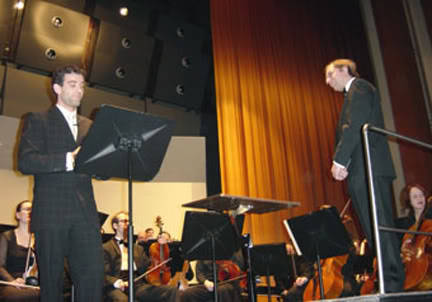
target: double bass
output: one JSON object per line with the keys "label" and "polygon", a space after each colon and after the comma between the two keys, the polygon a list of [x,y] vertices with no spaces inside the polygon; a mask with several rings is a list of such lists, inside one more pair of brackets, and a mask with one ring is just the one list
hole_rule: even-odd
{"label": "double bass", "polygon": [[[149,256],[151,260],[151,264],[150,269],[154,268],[164,261],[169,258],[170,251],[169,250],[167,234],[163,232],[162,228],[163,224],[161,217],[157,215],[156,220],[156,226],[160,229],[159,233],[158,240],[150,245],[149,250]],[[169,283],[171,279],[171,268],[165,264],[160,266],[154,270],[146,276],[146,280],[151,284],[156,285],[165,285]]]}
{"label": "double bass", "polygon": [[[324,289],[324,295],[326,299],[331,299],[339,297],[342,292],[344,285],[344,278],[342,274],[342,267],[346,262],[348,258],[348,254],[344,254],[346,255],[337,256],[329,258],[322,260],[321,264],[322,274],[322,279],[325,284]],[[319,276],[317,271],[314,277],[310,281],[306,287],[303,296],[304,301],[311,301],[320,299],[320,295]],[[349,199],[340,214],[340,218],[342,219],[352,199]]]}

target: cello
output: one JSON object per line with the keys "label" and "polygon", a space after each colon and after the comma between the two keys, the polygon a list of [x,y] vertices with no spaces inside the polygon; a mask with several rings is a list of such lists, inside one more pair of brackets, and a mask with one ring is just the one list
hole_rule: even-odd
{"label": "cello", "polygon": [[[168,235],[162,229],[163,223],[161,217],[157,215],[155,222],[160,231],[157,242],[152,243],[149,248],[149,255],[151,260],[151,264],[150,269],[154,268],[167,259],[169,256]],[[164,264],[154,270],[146,276],[146,280],[151,284],[156,285],[165,285],[169,283],[171,279],[171,271],[170,267]]]}
{"label": "cello", "polygon": [[[403,238],[402,242],[408,242],[401,248],[402,260],[405,265],[405,275],[404,290],[416,290],[420,291],[425,290],[430,290],[432,287],[432,259],[431,248],[432,240],[430,236],[424,235],[406,233]],[[423,212],[418,222],[408,229],[422,232],[432,232],[432,220],[424,218],[425,214],[429,208],[429,205]]]}
{"label": "cello", "polygon": [[[339,297],[342,292],[344,284],[344,278],[342,274],[342,267],[346,262],[348,258],[348,254],[344,254],[346,255],[337,256],[329,258],[322,260],[321,264],[322,274],[322,280],[325,280],[324,295],[326,299],[331,299]],[[314,277],[310,281],[307,285],[303,294],[303,301],[311,301],[319,299],[320,297],[319,276],[317,271]],[[342,219],[352,199],[349,199],[345,205],[339,216]]]}

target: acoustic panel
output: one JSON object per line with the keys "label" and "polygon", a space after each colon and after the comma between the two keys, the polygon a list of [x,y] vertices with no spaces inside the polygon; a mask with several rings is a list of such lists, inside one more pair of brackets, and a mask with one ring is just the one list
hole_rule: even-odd
{"label": "acoustic panel", "polygon": [[105,22],[101,22],[98,35],[90,77],[90,82],[137,94],[143,94],[146,89],[152,56],[155,45],[155,40],[151,37],[144,34],[134,28],[123,27]]}
{"label": "acoustic panel", "polygon": [[[52,3],[53,4],[65,7],[75,11],[82,12],[84,12],[86,5],[86,0],[43,0],[43,1]],[[41,1],[39,0],[30,0],[33,1]]]}
{"label": "acoustic panel", "polygon": [[1,55],[5,54],[6,50],[5,49],[10,43],[9,38],[10,40],[10,33],[13,22],[14,10],[14,2],[16,1],[10,0],[4,0],[0,1],[0,55]]}
{"label": "acoustic panel", "polygon": [[83,14],[61,6],[46,2],[40,1],[30,1],[25,8],[22,29],[17,49],[16,62],[18,65],[22,65],[50,72],[54,70],[56,67],[68,64],[75,64],[80,65],[84,54],[89,26],[89,17]]}
{"label": "acoustic panel", "polygon": [[166,15],[160,14],[157,19],[155,31],[154,36],[159,39],[163,40],[167,40],[178,41],[180,44],[183,41],[202,41],[205,39],[209,38],[209,33],[201,27],[188,23],[182,18],[178,16]]}
{"label": "acoustic panel", "polygon": [[152,95],[155,99],[162,100],[188,108],[199,109],[203,99],[209,71],[209,57],[201,53],[200,48],[200,42],[189,41],[187,44],[183,45],[169,41],[164,41],[155,83]]}
{"label": "acoustic panel", "polygon": [[[147,33],[149,28],[152,11],[159,6],[161,1],[152,1],[148,0],[144,1],[110,0],[96,0],[95,8],[92,14],[94,17],[103,21],[123,26],[134,27],[138,29],[142,32]],[[126,15],[121,15],[120,12],[122,8]]]}

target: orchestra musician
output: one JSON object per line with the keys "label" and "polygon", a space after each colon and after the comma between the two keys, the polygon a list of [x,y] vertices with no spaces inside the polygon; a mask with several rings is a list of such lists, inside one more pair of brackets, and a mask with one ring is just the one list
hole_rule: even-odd
{"label": "orchestra musician", "polygon": [[288,262],[292,263],[293,269],[293,275],[285,274],[278,274],[274,276],[276,283],[277,287],[280,291],[281,296],[284,302],[294,302],[303,301],[303,294],[306,287],[308,283],[315,273],[313,262],[307,260],[304,256],[300,256],[296,254],[294,249],[291,243],[286,243],[286,249],[288,257]]}
{"label": "orchestra musician", "polygon": [[154,229],[152,228],[146,228],[144,232],[140,232],[138,233],[137,242],[140,243],[142,242],[143,243],[147,242],[148,240],[155,239],[154,234]]}
{"label": "orchestra musician", "polygon": [[[213,301],[214,295],[213,262],[209,260],[198,260],[196,264],[195,272],[199,285],[188,287],[182,293],[182,302],[202,302]],[[237,280],[229,282],[230,279],[235,279],[238,275],[233,272],[233,278],[229,278],[232,276],[227,276],[228,279],[224,281],[219,278],[217,288],[219,301],[228,302],[241,302],[241,289],[239,285],[239,281]],[[224,270],[224,265],[227,264],[231,265],[236,268],[236,272],[239,272],[244,266],[243,256],[241,250],[234,253],[231,259],[226,261],[216,262],[218,267],[216,271],[220,272]]]}
{"label": "orchestra musician", "polygon": [[[405,290],[430,290],[432,287],[432,266],[430,253],[432,249],[431,240],[429,236],[406,233],[402,238],[401,251],[401,257],[405,267],[406,278],[404,285]],[[401,195],[406,206],[409,210],[408,217],[396,219],[396,225],[401,228],[408,229],[412,231],[432,232],[432,222],[431,217],[432,211],[426,200],[426,191],[420,184],[413,184],[405,187]]]}
{"label": "orchestra musician", "polygon": [[18,204],[15,211],[15,218],[17,222],[17,227],[13,229],[0,234],[0,279],[4,281],[10,282],[10,285],[0,285],[0,301],[39,301],[39,289],[19,287],[19,285],[25,284],[27,256],[31,255],[27,271],[36,266],[34,254],[31,251],[32,247],[31,240],[31,234],[29,231],[30,215],[32,208],[32,203],[26,199]]}
{"label": "orchestra musician", "polygon": [[[424,187],[419,184],[409,184],[402,190],[401,195],[401,199],[403,207],[408,210],[408,214],[406,217],[402,217],[395,220],[396,227],[403,229],[408,229],[418,222],[423,213],[424,210],[427,209],[427,213],[424,213],[424,218],[428,219],[432,219],[432,208],[427,206],[426,199],[427,193]],[[402,241],[403,234],[401,232],[400,238]]]}
{"label": "orchestra musician", "polygon": [[[103,245],[104,252],[105,274],[105,291],[106,301],[128,301],[128,255],[127,250],[128,246],[125,240],[127,240],[128,217],[128,213],[123,211],[114,215],[111,221],[112,228],[115,232],[115,236]],[[177,288],[170,286],[163,285],[157,286],[148,284],[144,277],[134,283],[135,297],[138,301],[171,302],[175,302],[180,301],[180,296]],[[137,277],[146,272],[150,265],[150,260],[145,253],[143,247],[138,244],[134,244],[134,269]]]}
{"label": "orchestra musician", "polygon": [[76,294],[77,301],[101,301],[103,282],[103,253],[99,219],[90,175],[74,172],[74,159],[80,148],[81,143],[90,128],[91,120],[77,114],[77,110],[84,95],[85,71],[74,65],[70,65],[56,69],[52,76],[52,89],[56,97],[56,104],[45,112],[39,113],[29,113],[24,120],[18,151],[18,168],[21,173],[34,176],[33,203],[31,230],[35,234],[38,263],[40,274],[41,302],[59,302],[63,297],[64,258],[67,258]]}

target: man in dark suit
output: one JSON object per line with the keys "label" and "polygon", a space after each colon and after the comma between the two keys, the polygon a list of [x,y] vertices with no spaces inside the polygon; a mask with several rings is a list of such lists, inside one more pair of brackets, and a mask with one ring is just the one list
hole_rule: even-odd
{"label": "man in dark suit", "polygon": [[34,175],[34,198],[31,225],[31,230],[35,233],[37,256],[41,289],[41,302],[50,301],[57,302],[62,300],[64,259],[67,258],[78,301],[101,301],[103,281],[103,255],[99,221],[90,177],[73,171],[75,156],[78,152],[80,143],[85,136],[91,124],[90,120],[76,114],[84,93],[85,79],[85,72],[76,66],[65,66],[52,74],[52,88],[57,98],[55,106],[42,113],[31,113],[25,118],[18,153],[18,169],[24,174]]}
{"label": "man in dark suit", "polygon": [[[356,65],[353,61],[346,59],[337,59],[327,65],[325,71],[326,83],[336,91],[344,93],[344,102],[336,131],[335,148],[331,170],[334,179],[341,181],[347,178],[349,191],[354,206],[367,239],[370,243],[374,242],[372,236],[367,177],[361,134],[361,127],[366,123],[382,128],[384,124],[378,91],[372,84],[360,78],[356,70]],[[395,173],[386,137],[380,134],[371,132],[370,137],[370,143],[375,193],[378,212],[378,220],[380,225],[394,227],[392,208],[392,193],[391,186]],[[404,269],[400,257],[397,234],[389,232],[380,232],[383,260],[385,292],[397,292],[403,290],[404,276]]]}
{"label": "man in dark suit", "polygon": [[[128,262],[127,243],[123,241],[127,239],[128,215],[126,212],[119,212],[112,218],[111,223],[112,227],[115,232],[115,237],[103,244],[104,254],[105,278],[105,294],[108,301],[128,301]],[[157,286],[146,283],[145,277],[134,283],[135,294],[135,298],[139,301],[168,302],[176,302],[180,301],[180,297],[179,292],[176,287],[164,285]],[[149,267],[151,262],[145,253],[144,248],[138,244],[134,244],[134,266],[136,266],[136,277],[141,276]]]}

